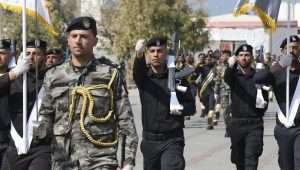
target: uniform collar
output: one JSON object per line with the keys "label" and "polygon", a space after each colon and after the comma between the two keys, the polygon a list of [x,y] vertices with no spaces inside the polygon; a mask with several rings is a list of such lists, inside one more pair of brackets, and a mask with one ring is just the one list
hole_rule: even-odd
{"label": "uniform collar", "polygon": [[148,69],[149,67],[148,72],[148,74],[147,72],[148,76],[158,78],[163,78],[167,76],[168,76],[168,69],[166,64],[165,63],[161,70],[161,72],[157,73],[153,72],[153,71],[150,65],[148,65]]}

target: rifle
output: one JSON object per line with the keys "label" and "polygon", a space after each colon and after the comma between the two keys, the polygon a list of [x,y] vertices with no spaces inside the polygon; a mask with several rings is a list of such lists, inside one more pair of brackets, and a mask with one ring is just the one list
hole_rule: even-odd
{"label": "rifle", "polygon": [[181,112],[179,111],[183,110],[183,106],[179,103],[176,93],[176,87],[175,72],[176,68],[175,63],[177,48],[177,34],[175,31],[172,36],[171,46],[169,50],[169,53],[167,61],[168,71],[168,87],[170,91],[171,94],[170,99],[170,114],[175,115],[181,115]]}

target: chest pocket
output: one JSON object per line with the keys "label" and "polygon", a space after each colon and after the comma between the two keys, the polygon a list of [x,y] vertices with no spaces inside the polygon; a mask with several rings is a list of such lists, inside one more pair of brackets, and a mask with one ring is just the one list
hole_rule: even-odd
{"label": "chest pocket", "polygon": [[[95,139],[95,136],[102,132],[101,127],[111,127],[107,125],[114,123],[114,94],[113,83],[117,76],[117,70],[114,70],[112,74],[111,78],[108,84],[99,84],[92,86],[77,86],[71,89],[70,107],[69,118],[71,124],[74,120],[75,114],[76,113],[75,108],[77,107],[81,107],[80,116],[79,121],[80,129],[84,136],[92,143],[99,146],[111,146],[117,144],[117,138],[116,125],[113,131],[115,132],[114,139],[108,142],[104,142],[100,139]],[[76,106],[76,102],[80,97],[82,100],[82,106]]]}

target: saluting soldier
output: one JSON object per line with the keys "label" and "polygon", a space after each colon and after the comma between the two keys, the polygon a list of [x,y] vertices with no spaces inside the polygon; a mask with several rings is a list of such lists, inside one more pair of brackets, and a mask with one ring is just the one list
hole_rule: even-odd
{"label": "saluting soldier", "polygon": [[[183,106],[183,110],[176,114],[170,113],[170,91],[168,88],[168,70],[166,61],[167,57],[167,38],[163,37],[153,37],[145,44],[145,40],[139,40],[136,45],[135,49],[137,55],[134,61],[133,72],[133,77],[138,88],[142,107],[142,115],[143,137],[141,145],[141,149],[144,159],[144,170],[183,170],[185,167],[185,162],[183,153],[184,149],[184,136],[183,132],[184,124],[184,116],[195,113],[196,108],[195,105],[195,99],[189,87],[189,83],[183,84],[183,85],[189,88],[186,92],[176,92],[179,101]],[[149,60],[149,64],[145,62]]]}
{"label": "saluting soldier", "polygon": [[125,137],[125,154],[122,170],[132,170],[135,163],[135,158],[138,141],[133,115],[130,103],[122,80],[123,78],[115,65],[109,60],[103,57],[99,58],[93,53],[93,48],[97,43],[97,31],[95,18],[90,17],[79,17],[72,20],[67,28],[67,39],[69,48],[71,52],[70,59],[62,64],[52,68],[47,72],[43,86],[45,92],[40,111],[42,128],[40,128],[41,134],[47,134],[45,138],[50,138],[52,146],[52,169],[59,170],[72,170],[76,169],[85,170],[116,170],[118,166],[117,151],[119,138],[124,135]]}
{"label": "saluting soldier", "polygon": [[250,67],[253,60],[253,47],[247,44],[243,44],[237,50],[235,56],[233,56],[228,60],[229,66],[225,71],[224,78],[225,82],[230,86],[231,92],[231,112],[232,116],[227,127],[230,139],[231,139],[231,160],[236,166],[237,170],[256,170],[258,165],[258,160],[263,150],[263,134],[264,130],[263,117],[267,107],[268,92],[257,87],[254,81],[254,77],[256,73],[254,68]]}
{"label": "saluting soldier", "polygon": [[[270,69],[266,69],[262,70],[257,74],[256,78],[256,82],[272,86],[273,92],[276,98],[277,103],[277,114],[276,125],[274,131],[274,135],[278,145],[279,149],[279,157],[278,161],[281,170],[300,170],[300,135],[299,137],[300,129],[300,123],[299,102],[296,102],[299,100],[300,88],[299,80],[300,74],[300,64],[299,60],[300,54],[300,40],[297,35],[293,35],[289,37],[290,44],[287,48],[287,38],[281,43],[281,47],[283,54],[279,59],[279,61],[273,64]],[[287,102],[286,99],[286,89],[287,71],[289,71],[289,100],[290,98],[288,110],[286,107]],[[289,47],[289,55],[287,51]]]}

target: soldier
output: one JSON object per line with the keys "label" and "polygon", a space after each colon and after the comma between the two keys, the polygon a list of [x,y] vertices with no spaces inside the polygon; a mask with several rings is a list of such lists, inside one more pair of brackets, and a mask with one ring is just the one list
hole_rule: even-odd
{"label": "soldier", "polygon": [[231,160],[236,166],[237,170],[256,170],[258,165],[258,159],[263,150],[263,134],[264,130],[262,118],[267,108],[267,102],[268,92],[264,90],[257,88],[254,82],[255,69],[251,67],[251,62],[253,61],[252,46],[244,44],[237,49],[235,56],[231,57],[228,62],[230,66],[225,71],[224,78],[225,82],[230,86],[231,92],[231,112],[232,116],[228,125],[228,131],[231,141]]}
{"label": "soldier", "polygon": [[115,170],[118,166],[117,154],[118,142],[121,136],[125,136],[125,148],[121,149],[125,151],[122,170],[132,170],[135,163],[135,158],[138,140],[131,107],[120,73],[114,64],[109,60],[104,57],[96,59],[93,49],[97,43],[97,31],[95,18],[89,17],[79,17],[72,20],[67,28],[67,38],[68,44],[71,54],[70,59],[60,65],[54,67],[47,72],[43,86],[45,90],[40,112],[43,126],[39,129],[41,132],[41,138],[50,138],[52,142],[52,169],[57,170],[89,169],[92,170]]}
{"label": "soldier", "polygon": [[[270,69],[265,69],[259,72],[258,73],[255,79],[257,83],[260,83],[268,85],[272,85],[273,92],[276,98],[277,103],[274,103],[278,106],[277,108],[276,125],[274,131],[274,135],[278,145],[279,149],[279,157],[278,161],[281,170],[300,170],[300,154],[299,150],[300,146],[299,134],[300,130],[300,125],[299,102],[296,101],[299,100],[299,96],[300,92],[299,88],[300,64],[299,60],[300,52],[300,40],[297,35],[293,35],[289,37],[290,44],[287,48],[287,38],[282,42],[281,47],[283,54],[280,58],[279,61],[273,64]],[[287,108],[286,95],[287,66],[289,69],[289,87],[290,97],[289,108]],[[289,47],[290,54],[287,54],[287,50]]]}
{"label": "soldier", "polygon": [[211,51],[207,56],[205,60],[205,65],[202,67],[197,67],[195,71],[197,73],[198,77],[197,79],[196,77],[196,82],[198,85],[198,95],[202,104],[204,109],[202,110],[201,117],[205,115],[207,115],[207,124],[208,122],[207,128],[208,130],[212,130],[214,125],[213,120],[215,116],[214,109],[215,111],[215,103],[214,86],[215,70],[213,62],[213,58],[212,53]]}
{"label": "soldier", "polygon": [[176,69],[181,70],[186,66],[186,62],[185,58],[183,54],[179,55],[176,59]]}
{"label": "soldier", "polygon": [[[21,170],[25,169],[36,170],[38,169],[49,170],[51,169],[50,164],[51,160],[50,155],[50,145],[49,141],[45,140],[33,140],[31,143],[30,148],[27,154],[19,155],[20,148],[24,146],[19,140],[23,134],[23,103],[22,99],[23,93],[23,78],[18,76],[27,69],[15,67],[12,71],[17,79],[13,81],[9,81],[10,85],[8,103],[8,111],[10,115],[12,123],[11,128],[16,133],[11,133],[10,137],[9,146],[6,154],[10,169],[17,170]],[[25,57],[25,54],[18,64],[23,65],[29,64],[29,70],[27,78],[27,82],[28,86],[27,91],[27,111],[28,117],[32,116],[32,112],[33,108],[36,98],[36,91],[39,91],[40,87],[41,87],[45,70],[44,64],[45,58],[46,42],[39,40],[33,40],[27,42],[27,53]],[[38,69],[38,77],[36,77],[36,65]]]}
{"label": "soldier", "polygon": [[[137,43],[135,48],[136,52],[136,57],[134,61],[133,74],[134,79],[139,91],[142,108],[143,139],[140,147],[144,157],[144,170],[183,170],[185,167],[185,161],[183,156],[184,146],[184,136],[183,132],[184,124],[184,117],[186,113],[191,114],[195,113],[195,102],[194,97],[189,89],[185,92],[177,92],[178,100],[183,105],[183,109],[177,116],[170,112],[170,92],[168,88],[168,72],[166,60],[167,54],[167,39],[163,37],[154,37],[149,40],[146,45],[147,47],[147,55],[145,55],[145,45],[144,40],[139,40]],[[148,59],[149,63],[146,63],[146,56]]]}
{"label": "soldier", "polygon": [[50,67],[59,63],[63,62],[64,58],[63,57],[63,51],[61,49],[55,48],[50,48],[52,49],[48,49],[46,53],[46,66],[49,67]]}
{"label": "soldier", "polygon": [[12,56],[11,57],[11,53],[10,46],[11,48],[11,43],[9,39],[2,39],[4,40],[0,40],[0,104],[1,108],[0,113],[0,169],[2,166],[3,170],[4,170],[8,169],[7,165],[7,161],[6,159],[3,163],[5,165],[2,165],[3,158],[4,158],[4,154],[8,146],[9,141],[10,119],[8,111],[8,106],[9,86],[9,82],[14,80],[20,75],[24,72],[26,72],[29,68],[28,62],[19,62],[17,67],[16,67],[12,70],[9,71],[8,66]]}
{"label": "soldier", "polygon": [[[225,83],[224,78],[224,74],[226,69],[228,65],[228,60],[230,56],[231,58],[231,51],[227,50],[223,50],[220,57],[219,63],[216,67],[216,74],[215,91],[217,100],[215,108],[216,118],[218,119],[219,116],[221,111],[223,111],[223,115],[225,123],[226,128],[230,117],[230,110],[229,106],[230,96],[230,90],[229,86]],[[229,136],[228,135],[228,134],[226,129],[225,137]]]}

